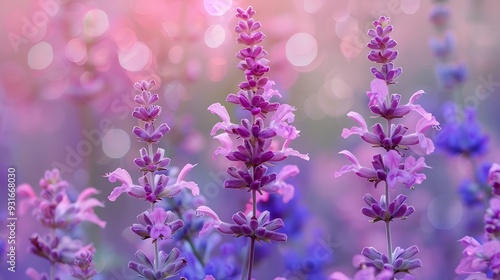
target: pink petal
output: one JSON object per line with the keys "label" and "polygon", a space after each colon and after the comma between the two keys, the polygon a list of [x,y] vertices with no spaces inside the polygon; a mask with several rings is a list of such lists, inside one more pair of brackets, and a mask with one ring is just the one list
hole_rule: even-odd
{"label": "pink petal", "polygon": [[348,277],[344,274],[340,272],[335,272],[330,275],[329,276],[328,280],[350,280],[352,279]]}
{"label": "pink petal", "polygon": [[221,118],[222,122],[215,124],[211,132],[211,135],[215,135],[215,134],[219,129],[223,129],[227,128],[227,126],[231,125],[230,118],[226,108],[222,105],[219,103],[214,103],[208,107],[208,109],[212,114],[216,114]]}
{"label": "pink petal", "polygon": [[195,215],[198,216],[207,216],[211,218],[212,220],[205,223],[202,229],[199,234],[199,236],[203,235],[206,232],[212,228],[216,227],[222,223],[217,214],[210,208],[206,206],[199,206],[195,211]]}
{"label": "pink petal", "polygon": [[176,184],[181,188],[186,188],[190,189],[193,195],[195,196],[199,195],[199,188],[197,184],[191,181],[187,182],[183,180],[186,174],[196,166],[196,164],[194,165],[190,164],[186,164],[181,170],[177,178],[177,182]]}
{"label": "pink petal", "polygon": [[285,165],[280,171],[277,175],[276,181],[282,181],[288,178],[289,177],[293,177],[297,175],[300,171],[297,165]]}
{"label": "pink petal", "polygon": [[366,133],[368,133],[366,121],[364,119],[359,113],[351,111],[346,115],[355,121],[357,124],[358,122],[359,127],[354,126],[350,129],[346,129],[344,128],[341,135],[344,139],[354,134],[362,135]]}
{"label": "pink petal", "polygon": [[386,81],[379,79],[376,78],[372,80],[370,84],[371,91],[372,93],[376,93],[381,99],[385,99],[387,97],[389,90],[388,92],[388,87]]}
{"label": "pink petal", "polygon": [[214,137],[214,139],[216,139],[220,141],[221,142],[221,146],[218,147],[215,151],[213,155],[213,159],[215,160],[215,159],[218,154],[223,154],[221,155],[226,156],[232,149],[233,143],[228,133],[223,133]]}

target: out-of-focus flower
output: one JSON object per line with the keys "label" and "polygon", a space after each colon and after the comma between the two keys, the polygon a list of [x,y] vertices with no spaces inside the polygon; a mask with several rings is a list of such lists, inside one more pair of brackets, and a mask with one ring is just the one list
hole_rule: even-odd
{"label": "out-of-focus flower", "polygon": [[35,233],[30,239],[31,246],[30,251],[36,255],[40,256],[48,260],[52,263],[62,263],[72,265],[74,264],[75,256],[83,250],[90,250],[91,246],[92,245],[84,246],[80,240],[74,240],[67,236],[64,236],[60,238],[51,234],[48,234],[44,236],[40,236]]}
{"label": "out-of-focus flower", "polygon": [[181,269],[187,266],[187,261],[183,258],[179,258],[180,252],[177,248],[173,248],[168,255],[165,251],[160,251],[159,254],[158,264],[156,267],[153,263],[142,251],[138,250],[135,255],[136,258],[139,262],[130,261],[128,266],[139,274],[143,278],[150,280],[167,279],[175,276],[179,273]]}
{"label": "out-of-focus flower", "polygon": [[488,240],[498,239],[500,235],[500,197],[493,197],[489,202],[489,208],[487,208],[484,217],[484,223],[485,225],[484,230]]}
{"label": "out-of-focus flower", "polygon": [[496,239],[490,240],[481,245],[475,238],[468,236],[466,236],[459,240],[465,248],[462,252],[462,259],[454,271],[458,274],[469,274],[483,272],[487,269],[491,269],[494,273],[498,274],[500,271],[500,241]]}
{"label": "out-of-focus flower", "polygon": [[500,165],[497,163],[493,163],[491,167],[490,168],[487,181],[489,185],[491,185],[493,189],[493,194],[499,196],[500,194]]}
{"label": "out-of-focus flower", "polygon": [[92,262],[94,253],[95,253],[95,249],[93,247],[88,250],[82,251],[78,254],[75,257],[73,269],[71,275],[77,279],[84,280],[89,280],[98,273],[97,272],[94,267],[94,263]]}
{"label": "out-of-focus flower", "polygon": [[399,247],[395,248],[392,254],[393,258],[392,263],[386,254],[381,253],[372,247],[367,247],[363,248],[362,253],[367,259],[364,263],[367,266],[376,268],[379,271],[386,270],[393,271],[395,275],[396,273],[401,272],[409,273],[411,270],[422,266],[421,260],[412,258],[414,256],[420,251],[417,246],[413,245],[406,249],[403,249]]}
{"label": "out-of-focus flower", "polygon": [[[74,202],[71,202],[67,194],[66,190],[68,183],[60,179],[57,168],[47,173],[45,178],[39,181],[42,188],[39,198],[35,193],[31,186],[27,184],[23,184],[18,187],[17,192],[22,199],[20,208],[23,211],[28,208],[33,208],[33,214],[40,223],[50,228],[65,229],[69,229],[79,224],[84,221],[90,221],[104,229],[106,222],[100,219],[94,212],[94,207],[104,207],[103,203],[89,196],[100,193],[94,188],[87,188],[82,191]],[[47,179],[47,175],[51,177]]]}

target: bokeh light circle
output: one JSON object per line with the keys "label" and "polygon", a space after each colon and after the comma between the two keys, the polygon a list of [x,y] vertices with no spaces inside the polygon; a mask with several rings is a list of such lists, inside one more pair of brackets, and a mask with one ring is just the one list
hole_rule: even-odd
{"label": "bokeh light circle", "polygon": [[32,46],[28,53],[28,57],[27,58],[29,67],[35,70],[41,70],[45,69],[52,63],[54,56],[52,45],[47,42],[42,41]]}
{"label": "bokeh light circle", "polygon": [[82,64],[86,61],[87,57],[87,47],[85,43],[82,39],[78,38],[73,38],[66,44],[65,51],[66,56],[68,59],[70,61],[77,64]]}
{"label": "bokeh light circle", "polygon": [[417,12],[420,7],[420,0],[401,0],[401,10],[406,14],[413,14]]}
{"label": "bokeh light circle", "polygon": [[139,71],[143,69],[147,66],[151,59],[152,54],[150,50],[144,43],[137,41],[130,48],[123,50],[118,53],[118,57],[120,65],[125,69],[129,71]]}
{"label": "bokeh light circle", "polygon": [[207,29],[204,36],[204,40],[207,46],[211,48],[216,48],[220,46],[224,41],[226,36],[225,31],[223,27],[219,25],[212,25],[207,28]]}
{"label": "bokeh light circle", "polygon": [[109,22],[107,14],[103,10],[97,9],[92,9],[85,14],[83,24],[84,22],[84,26],[83,30],[84,34],[90,37],[97,37],[103,35],[107,30],[109,26]]}
{"label": "bokeh light circle", "polygon": [[307,66],[312,63],[317,56],[318,52],[318,45],[316,40],[313,36],[308,33],[294,33],[287,42],[285,48],[286,57],[291,64],[298,67],[302,67]]}
{"label": "bokeh light circle", "polygon": [[427,211],[429,221],[435,228],[443,230],[448,230],[452,229],[459,224],[462,218],[463,209],[460,201],[456,197],[455,192],[450,194],[442,194],[435,197],[432,200],[429,204]]}
{"label": "bokeh light circle", "polygon": [[212,15],[213,16],[220,16],[225,14],[232,6],[232,0],[204,0],[204,7],[208,14]]}
{"label": "bokeh light circle", "polygon": [[111,129],[103,135],[102,144],[102,148],[104,153],[110,158],[116,159],[121,158],[129,152],[130,148],[130,138],[127,132],[121,129]]}

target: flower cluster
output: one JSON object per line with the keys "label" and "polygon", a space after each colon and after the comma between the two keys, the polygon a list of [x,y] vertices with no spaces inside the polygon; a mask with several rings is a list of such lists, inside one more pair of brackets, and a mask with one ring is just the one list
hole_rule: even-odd
{"label": "flower cluster", "polygon": [[[416,157],[403,154],[410,149],[419,154],[431,154],[434,150],[434,144],[432,140],[426,137],[424,133],[431,128],[439,128],[439,123],[435,117],[415,102],[425,93],[421,90],[414,93],[406,104],[401,104],[401,94],[389,94],[388,85],[394,84],[396,79],[402,72],[401,68],[394,68],[394,60],[398,57],[398,52],[392,49],[398,44],[389,36],[393,29],[388,17],[381,16],[378,20],[373,22],[375,29],[371,29],[367,34],[373,39],[367,44],[371,50],[368,56],[369,60],[382,64],[380,69],[373,67],[371,71],[375,77],[371,84],[371,90],[366,93],[369,99],[368,107],[375,116],[386,120],[385,124],[376,123],[368,131],[368,126],[364,118],[358,112],[350,112],[346,115],[359,125],[342,131],[342,137],[347,138],[353,135],[359,135],[362,140],[375,148],[383,148],[384,153],[380,153],[373,156],[372,167],[366,167],[360,164],[357,158],[350,151],[344,150],[340,152],[352,163],[344,166],[334,174],[336,178],[348,172],[353,172],[360,177],[374,183],[375,187],[383,181],[385,185],[385,193],[378,201],[369,194],[364,195],[364,200],[368,207],[364,207],[361,212],[373,222],[384,221],[386,225],[387,243],[387,254],[383,254],[371,247],[365,247],[362,253],[366,258],[362,263],[359,273],[381,274],[380,279],[392,279],[393,275],[397,273],[409,274],[411,270],[421,266],[421,260],[413,258],[419,250],[415,245],[405,250],[398,247],[393,250],[389,224],[395,219],[405,219],[415,211],[414,207],[405,203],[407,199],[406,195],[400,194],[391,201],[389,191],[394,191],[399,184],[413,189],[415,184],[420,184],[427,178],[422,172],[427,167],[424,157]],[[392,123],[397,119],[401,119],[411,112],[415,112],[419,118],[412,133],[406,125]],[[367,268],[374,268],[373,272]]]}
{"label": "flower cluster", "polygon": [[[286,184],[276,183],[280,173],[271,172],[269,166],[275,163],[283,161],[289,156],[297,156],[308,161],[308,156],[300,153],[289,147],[290,143],[299,136],[299,132],[293,125],[295,108],[289,105],[273,101],[272,97],[281,97],[280,93],[272,88],[274,84],[266,75],[270,69],[264,48],[258,44],[262,42],[265,36],[259,29],[261,24],[253,19],[255,11],[251,6],[244,10],[238,7],[236,17],[240,20],[234,30],[238,35],[237,42],[246,46],[237,53],[236,57],[241,60],[236,67],[245,73],[245,80],[239,84],[239,92],[228,94],[226,101],[239,106],[244,112],[249,112],[249,118],[244,118],[238,123],[233,123],[226,108],[219,103],[212,104],[208,109],[211,113],[216,114],[221,118],[221,122],[215,124],[211,133],[215,138],[221,142],[221,146],[214,152],[214,156],[222,155],[235,164],[227,168],[227,172],[232,178],[224,182],[224,188],[247,190],[252,194],[251,200],[252,206],[250,211],[246,214],[239,212],[233,215],[233,224],[222,222],[210,208],[204,206],[198,208],[196,212],[200,215],[208,215],[212,220],[205,224],[200,233],[204,233],[210,228],[214,228],[222,233],[248,237],[251,241],[250,250],[248,279],[251,279],[254,248],[254,241],[286,241],[286,235],[275,231],[283,227],[283,221],[279,219],[270,220],[269,212],[256,213],[257,194],[272,193],[280,193],[289,201],[293,195],[293,188]],[[223,132],[216,135],[219,130]]]}
{"label": "flower cluster", "polygon": [[[82,191],[75,201],[71,201],[67,193],[69,185],[67,181],[63,180],[58,169],[46,171],[39,183],[41,189],[40,196],[36,195],[32,187],[27,184],[23,184],[18,187],[18,193],[21,198],[20,212],[22,213],[31,207],[33,216],[46,228],[50,230],[47,234],[41,235],[35,232],[30,238],[30,252],[47,260],[51,263],[50,278],[56,277],[55,272],[57,265],[63,265],[70,266],[75,277],[79,279],[91,279],[96,273],[92,263],[92,258],[95,251],[92,245],[84,245],[81,240],[71,238],[68,233],[82,222],[87,221],[104,228],[106,223],[95,214],[94,207],[104,207],[102,203],[91,196],[99,192],[93,188],[87,188]],[[30,267],[26,273],[31,279],[38,280],[48,276],[44,273],[39,273]]]}
{"label": "flower cluster", "polygon": [[454,60],[456,45],[454,34],[448,29],[450,18],[450,10],[444,1],[440,1],[441,3],[436,4],[430,14],[430,20],[438,33],[438,35],[431,38],[430,43],[430,47],[434,55],[439,61],[435,67],[435,73],[439,82],[444,89],[452,91],[459,86],[464,83],[467,78],[468,73],[467,64],[460,62]]}
{"label": "flower cluster", "polygon": [[489,171],[488,182],[493,188],[492,192],[493,196],[489,202],[489,208],[486,209],[483,220],[484,224],[484,242],[482,243],[470,236],[466,236],[459,240],[464,248],[462,255],[462,259],[454,271],[458,274],[469,274],[478,279],[498,279],[500,275],[500,196],[498,192],[494,187],[500,183],[500,166],[496,163],[491,166]]}
{"label": "flower cluster", "polygon": [[179,258],[180,252],[177,248],[173,248],[169,254],[158,250],[158,240],[169,239],[184,225],[182,220],[176,218],[174,213],[166,210],[162,207],[157,207],[156,203],[166,198],[172,198],[184,189],[189,189],[194,196],[199,195],[199,189],[196,183],[184,180],[185,175],[196,165],[186,164],[179,173],[174,183],[170,183],[170,176],[155,173],[165,171],[171,160],[164,156],[165,150],[159,147],[153,154],[153,144],[158,144],[161,139],[170,129],[165,122],[156,127],[154,122],[160,115],[162,108],[155,104],[159,98],[157,94],[152,94],[150,90],[157,84],[153,81],[140,81],[134,84],[134,88],[141,93],[135,96],[134,100],[138,105],[131,114],[141,122],[144,126],[135,126],[132,131],[137,136],[139,141],[145,142],[148,146],[139,150],[140,157],[133,160],[142,175],[138,180],[138,184],[134,183],[130,175],[125,169],[119,168],[105,176],[113,183],[119,181],[121,185],[113,189],[108,199],[114,202],[121,194],[126,193],[135,198],[142,199],[151,203],[151,210],[144,212],[137,216],[138,223],[131,226],[131,231],[143,239],[151,239],[155,249],[154,261],[150,260],[142,251],[138,250],[135,255],[138,262],[131,261],[128,266],[142,277],[146,279],[166,279],[178,274],[180,270],[186,266],[187,262],[185,258]]}

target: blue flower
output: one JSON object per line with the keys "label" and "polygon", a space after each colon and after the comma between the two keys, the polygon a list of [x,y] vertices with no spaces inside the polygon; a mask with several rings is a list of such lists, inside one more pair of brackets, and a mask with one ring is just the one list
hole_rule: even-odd
{"label": "blue flower", "polygon": [[451,105],[447,105],[444,109],[445,113],[445,118],[448,118],[448,122],[443,125],[441,130],[436,137],[435,143],[437,147],[452,155],[463,154],[472,157],[478,156],[484,154],[487,150],[487,146],[490,138],[482,132],[480,124],[476,121],[476,111],[471,108],[467,108],[464,112],[463,120],[460,120],[460,116],[457,112],[455,106]]}

